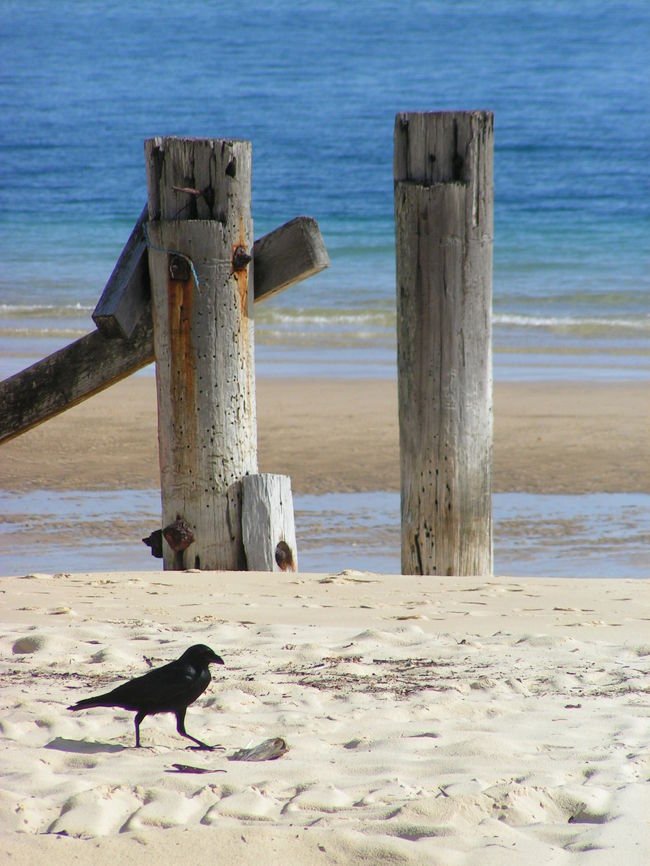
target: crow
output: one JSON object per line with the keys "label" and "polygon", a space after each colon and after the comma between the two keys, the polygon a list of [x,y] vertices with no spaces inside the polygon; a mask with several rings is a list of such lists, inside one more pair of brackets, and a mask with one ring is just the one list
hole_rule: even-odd
{"label": "crow", "polygon": [[66,709],[75,711],[93,707],[118,707],[136,712],[135,720],[136,747],[140,747],[140,724],[147,715],[169,712],[175,714],[178,733],[194,742],[200,750],[213,748],[185,732],[185,719],[186,709],[205,691],[211,680],[209,667],[211,663],[224,664],[222,658],[206,645],[198,644],[190,647],[176,660],[124,683],[107,693],[84,699]]}

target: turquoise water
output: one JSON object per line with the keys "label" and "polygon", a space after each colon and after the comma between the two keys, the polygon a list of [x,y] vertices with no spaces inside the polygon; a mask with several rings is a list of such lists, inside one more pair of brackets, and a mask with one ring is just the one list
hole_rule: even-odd
{"label": "turquoise water", "polygon": [[646,2],[602,2],[598,0],[482,2],[246,2],[229,4],[192,0],[180,4],[32,0],[28,3],[5,0],[2,5],[0,95],[0,254],[0,377],[11,374],[91,328],[90,312],[146,199],[143,140],[157,134],[247,138],[253,142],[253,211],[257,236],[302,212],[318,219],[331,256],[331,269],[256,309],[257,364],[260,375],[277,373],[304,361],[315,375],[345,375],[351,364],[367,375],[394,373],[394,288],[392,134],[396,111],[483,108],[495,111],[494,341],[496,378],[647,378],[650,373],[650,176],[646,167],[650,137],[650,92],[647,56],[650,8]]}
{"label": "turquoise water", "polygon": [[[650,494],[527,495],[518,494],[496,494],[493,499],[494,537],[494,572],[500,576],[650,578]],[[24,494],[0,493],[0,575],[107,570],[161,570],[161,561],[153,558],[141,539],[159,525],[160,502],[158,491],[65,492],[37,491]],[[400,571],[399,493],[377,492],[296,496],[294,500],[299,567],[304,572],[337,572],[348,569],[395,573]]]}

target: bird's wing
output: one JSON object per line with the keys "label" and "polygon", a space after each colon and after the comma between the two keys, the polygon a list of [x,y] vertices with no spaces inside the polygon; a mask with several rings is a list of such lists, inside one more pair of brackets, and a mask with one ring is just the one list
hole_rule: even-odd
{"label": "bird's wing", "polygon": [[116,704],[126,709],[140,709],[161,710],[165,708],[174,708],[179,704],[189,704],[198,697],[207,686],[209,678],[204,680],[192,665],[180,664],[176,661],[148,672],[119,686],[103,697],[110,699]]}

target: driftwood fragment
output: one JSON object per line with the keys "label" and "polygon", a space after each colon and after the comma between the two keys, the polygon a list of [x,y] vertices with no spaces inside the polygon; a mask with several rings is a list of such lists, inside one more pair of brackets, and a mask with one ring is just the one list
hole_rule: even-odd
{"label": "driftwood fragment", "polygon": [[255,747],[239,749],[227,758],[231,761],[257,761],[274,760],[282,756],[288,752],[290,747],[284,739],[279,737],[267,739]]}
{"label": "driftwood fragment", "polygon": [[248,475],[242,478],[242,533],[248,571],[296,571],[298,566],[291,482],[288,476],[265,473]]}

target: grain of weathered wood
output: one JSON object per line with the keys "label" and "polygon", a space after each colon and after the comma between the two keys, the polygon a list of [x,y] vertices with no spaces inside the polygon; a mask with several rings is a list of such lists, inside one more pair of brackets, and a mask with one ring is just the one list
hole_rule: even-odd
{"label": "grain of weathered wood", "polygon": [[98,329],[107,337],[130,337],[142,316],[150,313],[150,293],[148,263],[143,227],[148,218],[148,209],[146,205],[136,223],[95,308],[92,317]]}
{"label": "grain of weathered wood", "polygon": [[151,321],[146,317],[138,325],[129,339],[108,339],[96,330],[0,383],[0,445],[97,393],[153,361],[153,331]]}
{"label": "grain of weathered wood", "polygon": [[[152,139],[146,142],[149,195],[149,256],[157,379],[159,446],[163,526],[181,517],[191,525],[195,539],[185,553],[185,565],[204,569],[245,569],[241,524],[241,477],[257,471],[257,456],[252,317],[252,265],[233,268],[233,255],[238,247],[250,252],[253,244],[250,212],[251,150],[249,141],[174,139]],[[194,269],[177,268],[173,259],[178,252],[191,261]],[[165,568],[174,568],[174,553],[164,544]],[[201,190],[200,196],[186,190]]]}
{"label": "grain of weathered wood", "polygon": [[493,224],[493,116],[487,112],[451,112],[434,114],[399,114],[396,119],[394,164],[397,274],[398,386],[400,439],[402,532],[402,569],[403,573],[475,575],[492,573],[491,455],[492,431],[491,300]]}
{"label": "grain of weathered wood", "polygon": [[[297,570],[298,566],[291,481],[288,476],[265,473],[246,476],[242,478],[242,530],[248,570],[263,571]],[[284,564],[282,568],[278,559]]]}

